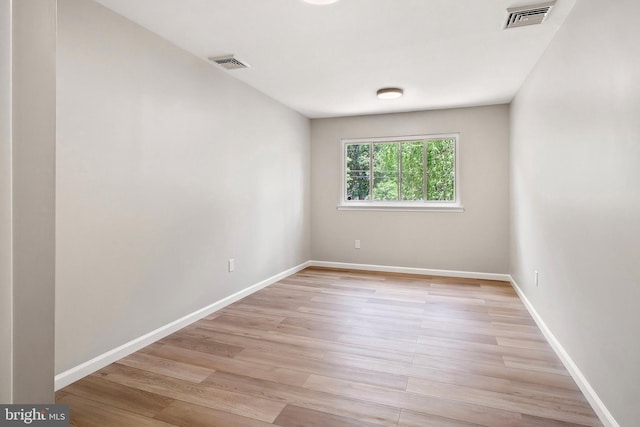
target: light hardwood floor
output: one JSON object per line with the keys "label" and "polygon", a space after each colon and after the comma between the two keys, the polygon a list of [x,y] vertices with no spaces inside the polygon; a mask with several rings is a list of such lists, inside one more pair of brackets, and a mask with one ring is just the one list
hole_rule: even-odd
{"label": "light hardwood floor", "polygon": [[508,283],[504,282],[310,268],[295,274],[217,312],[57,392],[57,403],[69,403],[73,426],[142,426],[155,425],[254,427],[267,426],[295,427],[392,426],[397,427],[452,426],[600,426],[600,422]]}

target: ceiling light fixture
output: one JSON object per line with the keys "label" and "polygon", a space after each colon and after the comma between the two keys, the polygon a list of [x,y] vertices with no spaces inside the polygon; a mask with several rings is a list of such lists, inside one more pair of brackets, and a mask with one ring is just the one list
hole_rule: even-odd
{"label": "ceiling light fixture", "polygon": [[339,0],[303,0],[307,3],[315,5],[328,5],[334,3],[335,3]]}
{"label": "ceiling light fixture", "polygon": [[383,99],[395,99],[401,97],[403,94],[403,90],[399,88],[382,88],[377,91],[377,94],[378,98]]}

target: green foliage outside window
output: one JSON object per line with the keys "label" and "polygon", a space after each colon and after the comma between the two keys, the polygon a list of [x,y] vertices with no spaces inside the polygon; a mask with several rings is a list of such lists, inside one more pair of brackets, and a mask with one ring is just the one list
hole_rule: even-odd
{"label": "green foliage outside window", "polygon": [[347,200],[402,201],[455,201],[455,139],[451,138],[412,141],[346,144],[346,192]]}
{"label": "green foliage outside window", "polygon": [[369,172],[370,168],[370,146],[367,144],[350,144],[346,146],[347,152],[347,170],[346,179],[348,200],[369,200],[370,184]]}
{"label": "green foliage outside window", "polygon": [[455,199],[455,141],[451,139],[442,139],[440,140],[430,140],[427,149],[427,188],[428,200],[450,201]]}
{"label": "green foliage outside window", "polygon": [[373,200],[398,200],[398,145],[394,143],[392,144],[373,144],[373,151],[374,154],[373,159],[374,177]]}
{"label": "green foliage outside window", "polygon": [[402,200],[407,201],[419,201],[424,199],[424,153],[422,141],[413,141],[411,142],[405,142],[401,143],[402,157],[401,162],[402,171],[401,192]]}

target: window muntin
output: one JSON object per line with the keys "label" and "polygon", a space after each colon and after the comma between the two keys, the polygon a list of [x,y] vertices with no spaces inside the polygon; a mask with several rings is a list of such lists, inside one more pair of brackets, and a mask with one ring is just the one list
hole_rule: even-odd
{"label": "window muntin", "polygon": [[359,139],[343,140],[343,171],[341,207],[357,206],[364,207],[379,207],[460,208],[458,176],[458,133],[444,135],[427,135],[412,137]]}

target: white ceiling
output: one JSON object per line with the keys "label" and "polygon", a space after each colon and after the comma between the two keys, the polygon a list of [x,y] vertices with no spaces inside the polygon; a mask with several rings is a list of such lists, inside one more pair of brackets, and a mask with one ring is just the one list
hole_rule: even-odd
{"label": "white ceiling", "polygon": [[[544,24],[503,30],[507,8],[538,2],[533,0],[342,0],[331,5],[313,6],[298,0],[97,0],[102,4],[202,58],[234,53],[238,58],[250,64],[251,68],[225,72],[311,118],[394,112],[482,105],[510,102],[572,8],[576,0],[558,0]],[[404,89],[406,95],[397,100],[381,100],[376,97],[376,89],[394,85]]]}

